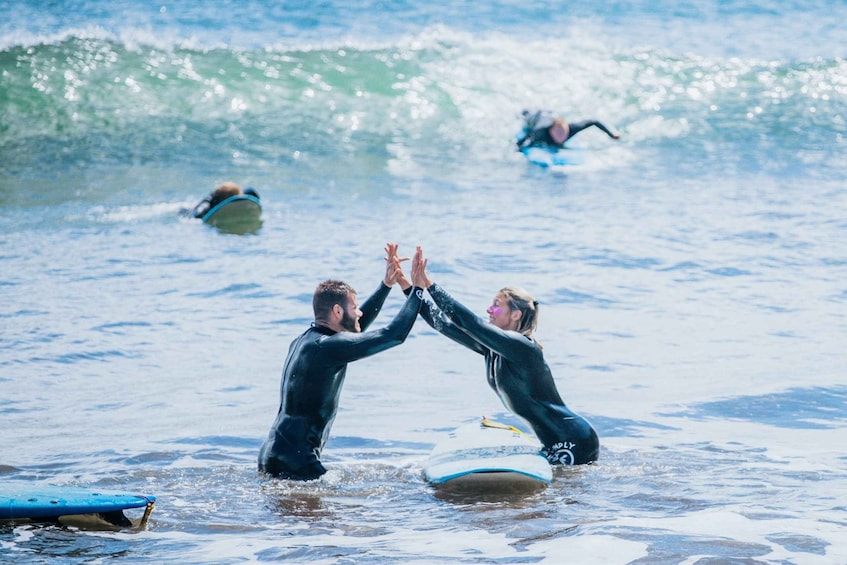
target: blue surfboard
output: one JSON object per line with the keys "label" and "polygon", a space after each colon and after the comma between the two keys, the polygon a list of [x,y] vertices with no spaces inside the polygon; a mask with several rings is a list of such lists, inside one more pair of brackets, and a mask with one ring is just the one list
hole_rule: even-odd
{"label": "blue surfboard", "polygon": [[[522,147],[520,151],[530,163],[547,168],[560,168],[582,164],[584,160],[580,150],[567,147],[559,148],[546,145],[532,145]],[[526,133],[525,129],[516,135],[517,140],[522,139]]]}
{"label": "blue surfboard", "polygon": [[[53,521],[61,517],[92,514],[100,515],[108,522],[114,525],[144,528],[155,503],[156,496],[120,493],[87,488],[32,484],[28,482],[5,482],[0,485],[0,520],[8,520]],[[138,524],[133,524],[124,516],[122,510],[144,508],[143,516]]]}
{"label": "blue surfboard", "polygon": [[245,233],[259,228],[262,223],[261,217],[262,207],[258,198],[248,194],[241,194],[227,198],[209,210],[201,219],[205,223],[217,227],[222,230],[237,233]]}
{"label": "blue surfboard", "polygon": [[582,163],[583,161],[578,151],[564,148],[559,149],[539,146],[525,147],[521,151],[529,162],[542,167],[548,167],[552,168],[578,165]]}

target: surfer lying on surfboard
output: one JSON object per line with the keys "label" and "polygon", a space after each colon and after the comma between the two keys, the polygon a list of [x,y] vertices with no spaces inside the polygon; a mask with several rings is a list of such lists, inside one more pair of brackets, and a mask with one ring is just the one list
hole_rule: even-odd
{"label": "surfer lying on surfboard", "polygon": [[225,182],[220,185],[211,193],[191,209],[183,208],[180,212],[181,215],[195,218],[202,218],[210,210],[222,202],[233,196],[245,194],[255,197],[258,201],[260,195],[252,188],[241,189],[236,183],[230,182]]}
{"label": "surfer lying on surfboard", "polygon": [[517,146],[518,150],[531,146],[546,146],[556,148],[563,148],[566,142],[578,133],[592,126],[596,127],[604,132],[612,139],[617,140],[621,137],[610,130],[602,123],[596,120],[586,120],[570,123],[561,118],[555,117],[550,111],[538,110],[532,112],[528,110],[523,110],[522,115],[524,122],[524,135],[517,140]]}
{"label": "surfer lying on surfboard", "polygon": [[[566,406],[557,389],[551,372],[543,356],[542,348],[532,335],[538,320],[538,302],[521,289],[507,287],[500,290],[487,310],[488,320],[483,320],[432,281],[423,268],[424,278],[415,282],[415,286],[424,285],[435,303],[423,300],[420,312],[425,321],[437,331],[485,357],[487,381],[508,409],[528,422],[544,447],[544,453],[551,464],[584,464],[596,461],[599,455],[599,439],[591,424]],[[411,290],[412,285],[403,275],[397,279],[404,291]],[[416,256],[422,253],[419,247]]]}

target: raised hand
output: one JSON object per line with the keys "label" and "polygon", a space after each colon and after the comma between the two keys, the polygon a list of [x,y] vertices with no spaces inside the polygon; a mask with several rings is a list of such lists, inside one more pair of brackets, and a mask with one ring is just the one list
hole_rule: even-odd
{"label": "raised hand", "polygon": [[398,244],[389,242],[385,248],[386,255],[385,259],[386,263],[386,271],[384,279],[384,284],[389,287],[398,282],[404,290],[411,285],[402,271],[401,262],[409,259],[407,258],[399,258],[397,254]]}
{"label": "raised hand", "polygon": [[426,289],[432,285],[433,283],[426,273],[426,267],[428,260],[423,257],[422,247],[417,246],[415,255],[412,261],[412,267],[411,272],[412,278],[412,282],[415,286]]}

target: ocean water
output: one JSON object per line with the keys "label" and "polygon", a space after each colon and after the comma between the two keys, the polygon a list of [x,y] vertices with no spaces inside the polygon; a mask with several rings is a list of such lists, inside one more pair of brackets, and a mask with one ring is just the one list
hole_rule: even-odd
{"label": "ocean water", "polygon": [[[4,1],[0,39],[0,480],[78,486],[153,494],[159,499],[146,532],[93,532],[49,526],[0,525],[0,562],[240,563],[727,563],[830,564],[847,562],[847,246],[847,82],[845,2],[572,2],[557,8],[516,2],[236,2]],[[457,425],[480,416],[506,417],[477,357],[418,323],[404,345],[350,366],[337,418],[323,456],[330,473],[311,483],[269,480],[256,473],[256,453],[276,414],[281,367],[289,344],[311,321],[311,292],[326,277],[347,279],[364,297],[380,284],[384,243],[397,240],[406,254],[422,244],[434,279],[481,315],[499,287],[526,287],[541,303],[538,336],[567,405],[593,421],[602,441],[601,459],[593,466],[556,469],[553,484],[538,493],[447,495],[424,482],[422,464],[436,441]],[[558,172],[531,166],[512,147],[520,110],[533,107],[551,108],[574,120],[596,117],[622,134],[619,142],[591,129],[572,140],[584,163]],[[264,205],[262,226],[246,234],[227,233],[177,215],[226,179],[257,189]],[[387,322],[403,301],[395,289],[375,327]]]}

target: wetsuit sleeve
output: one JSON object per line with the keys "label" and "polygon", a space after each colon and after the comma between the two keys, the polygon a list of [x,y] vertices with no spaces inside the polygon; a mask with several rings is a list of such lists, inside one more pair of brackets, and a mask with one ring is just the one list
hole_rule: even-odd
{"label": "wetsuit sleeve", "polygon": [[598,121],[594,120],[587,120],[569,124],[568,140],[576,134],[585,129],[592,126],[596,127],[607,134],[610,137],[614,138],[614,135],[605,125]]}
{"label": "wetsuit sleeve", "polygon": [[211,208],[211,196],[208,196],[201,201],[190,211],[194,218],[202,218]]}
{"label": "wetsuit sleeve", "polygon": [[395,317],[388,325],[381,329],[365,332],[340,332],[326,338],[320,344],[321,352],[327,360],[338,363],[347,363],[370,356],[403,343],[408,335],[417,317],[420,308],[423,291],[419,288],[414,288],[401,309]]}
{"label": "wetsuit sleeve", "polygon": [[380,287],[359,307],[363,314],[359,321],[360,326],[363,331],[373,322],[379,313],[386,299],[390,292],[391,288],[385,285],[384,282],[380,282]]}
{"label": "wetsuit sleeve", "polygon": [[514,332],[507,332],[485,321],[456,300],[435,283],[428,290],[436,304],[455,325],[483,346],[499,354],[506,359],[517,361],[524,357],[533,346],[533,342],[521,334]]}
{"label": "wetsuit sleeve", "polygon": [[420,314],[427,324],[438,332],[456,342],[476,352],[484,355],[486,351],[484,347],[472,337],[453,323],[438,307],[427,300],[423,300],[421,305]]}

